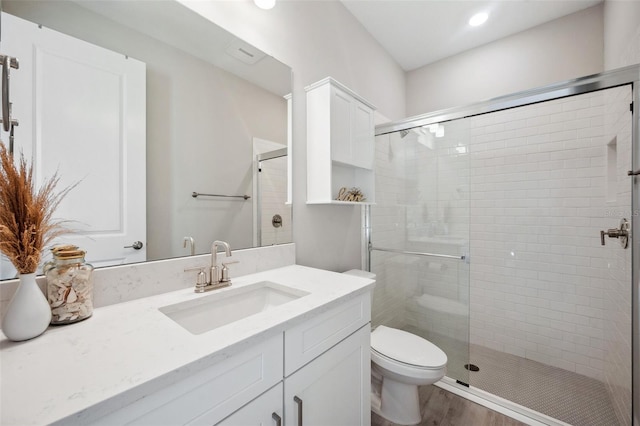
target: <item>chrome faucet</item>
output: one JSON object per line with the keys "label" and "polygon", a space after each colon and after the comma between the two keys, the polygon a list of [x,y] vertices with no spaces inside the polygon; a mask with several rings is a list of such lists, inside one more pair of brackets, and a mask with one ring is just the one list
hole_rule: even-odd
{"label": "chrome faucet", "polygon": [[213,242],[211,250],[210,284],[211,285],[217,285],[222,282],[226,283],[230,280],[222,281],[220,279],[220,275],[218,271],[217,260],[217,255],[219,246],[222,246],[224,248],[226,257],[232,257],[231,249],[228,243],[223,241],[217,240]]}
{"label": "chrome faucet", "polygon": [[227,242],[217,240],[213,242],[211,252],[211,262],[209,280],[206,279],[205,267],[195,267],[185,269],[185,272],[195,270],[199,271],[197,277],[194,291],[197,293],[201,293],[229,286],[231,285],[231,281],[229,277],[229,272],[228,265],[239,262],[235,261],[222,262],[222,269],[219,274],[219,269],[217,265],[217,254],[220,246],[224,248],[226,257],[232,257],[231,248]]}
{"label": "chrome faucet", "polygon": [[183,240],[183,248],[187,248],[187,244],[189,244],[190,250],[190,255],[193,256],[195,255],[195,245],[194,238],[190,236],[185,236]]}

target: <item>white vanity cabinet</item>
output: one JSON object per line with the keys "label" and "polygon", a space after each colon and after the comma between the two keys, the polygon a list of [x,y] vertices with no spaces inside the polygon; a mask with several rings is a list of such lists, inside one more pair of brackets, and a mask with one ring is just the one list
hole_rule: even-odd
{"label": "white vanity cabinet", "polygon": [[284,381],[249,403],[216,425],[221,426],[256,426],[260,425],[287,426],[365,425],[370,425],[370,327],[368,323],[354,333],[288,377]]}
{"label": "white vanity cabinet", "polygon": [[285,425],[290,426],[360,425],[370,425],[371,418],[370,409],[370,328],[368,324],[284,380]]}
{"label": "white vanity cabinet", "polygon": [[285,425],[292,426],[357,425],[370,425],[370,337],[371,297],[369,292],[324,313],[320,314],[285,332],[285,378],[284,383]]}
{"label": "white vanity cabinet", "polygon": [[[374,202],[374,161],[375,157],[374,130],[374,106],[345,86],[332,78],[328,77],[318,82],[306,87],[307,111],[307,204],[370,204]],[[342,187],[349,189],[353,187],[359,187],[367,199],[360,203],[335,201]]]}
{"label": "white vanity cabinet", "polygon": [[[367,293],[315,316],[284,332],[284,400],[282,400],[282,387],[278,386],[253,401],[219,424],[224,426],[266,425],[281,426],[370,425],[370,319],[371,294]],[[277,392],[280,392],[280,407],[284,412],[284,416],[277,409]]]}
{"label": "white vanity cabinet", "polygon": [[214,425],[247,403],[282,381],[283,337],[280,333],[261,343],[256,344],[205,369],[195,372],[191,376],[150,395],[144,396],[137,401],[99,419],[93,424],[106,425]]}
{"label": "white vanity cabinet", "polygon": [[[195,370],[191,376],[150,395],[144,396],[134,403],[99,419],[93,424],[152,425],[210,425],[233,426],[268,425],[276,426],[347,425],[370,425],[370,342],[371,292],[366,292],[308,318],[261,342],[250,346],[200,371]],[[303,423],[298,423],[301,405]]]}

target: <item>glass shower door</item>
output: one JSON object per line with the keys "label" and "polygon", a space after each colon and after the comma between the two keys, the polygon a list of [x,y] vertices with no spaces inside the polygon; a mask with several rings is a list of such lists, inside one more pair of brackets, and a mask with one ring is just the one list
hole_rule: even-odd
{"label": "glass shower door", "polygon": [[378,276],[373,298],[373,327],[384,325],[408,331],[429,340],[444,351],[448,358],[448,376],[465,384],[469,383],[469,371],[465,367],[469,362],[469,163],[466,141],[468,137],[468,126],[464,119],[377,136],[376,141],[376,205],[371,207],[370,269]]}
{"label": "glass shower door", "polygon": [[[637,349],[637,306],[637,269],[637,238],[628,242],[621,238],[629,222],[633,234],[637,219],[637,182],[638,158],[637,88],[630,84],[638,69],[621,69],[598,76],[549,87],[549,91],[517,94],[441,115],[460,118],[443,124],[393,131],[407,122],[378,127],[379,132],[390,131],[376,138],[376,204],[370,208],[370,269],[379,276],[373,302],[373,326],[382,324],[410,331],[438,344],[448,355],[448,376],[468,386],[468,393],[546,424],[601,425],[632,425],[632,377],[637,371],[633,368],[632,349]],[[437,113],[417,118],[415,123],[425,124]]]}

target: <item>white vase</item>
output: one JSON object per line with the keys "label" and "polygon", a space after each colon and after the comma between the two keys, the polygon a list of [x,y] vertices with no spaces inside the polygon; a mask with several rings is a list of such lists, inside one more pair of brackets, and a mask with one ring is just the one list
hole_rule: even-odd
{"label": "white vase", "polygon": [[16,341],[21,341],[30,339],[38,336],[46,330],[51,320],[51,309],[43,293],[38,286],[35,279],[36,275],[34,272],[30,274],[20,274],[20,283],[8,307],[2,322],[2,331],[9,340]]}

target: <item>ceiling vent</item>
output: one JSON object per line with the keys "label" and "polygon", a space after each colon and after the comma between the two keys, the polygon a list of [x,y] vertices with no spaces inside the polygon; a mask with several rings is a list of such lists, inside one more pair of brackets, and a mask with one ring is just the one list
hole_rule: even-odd
{"label": "ceiling vent", "polygon": [[266,56],[265,53],[239,39],[235,39],[230,43],[226,49],[226,53],[235,58],[249,65],[252,65],[256,63]]}

